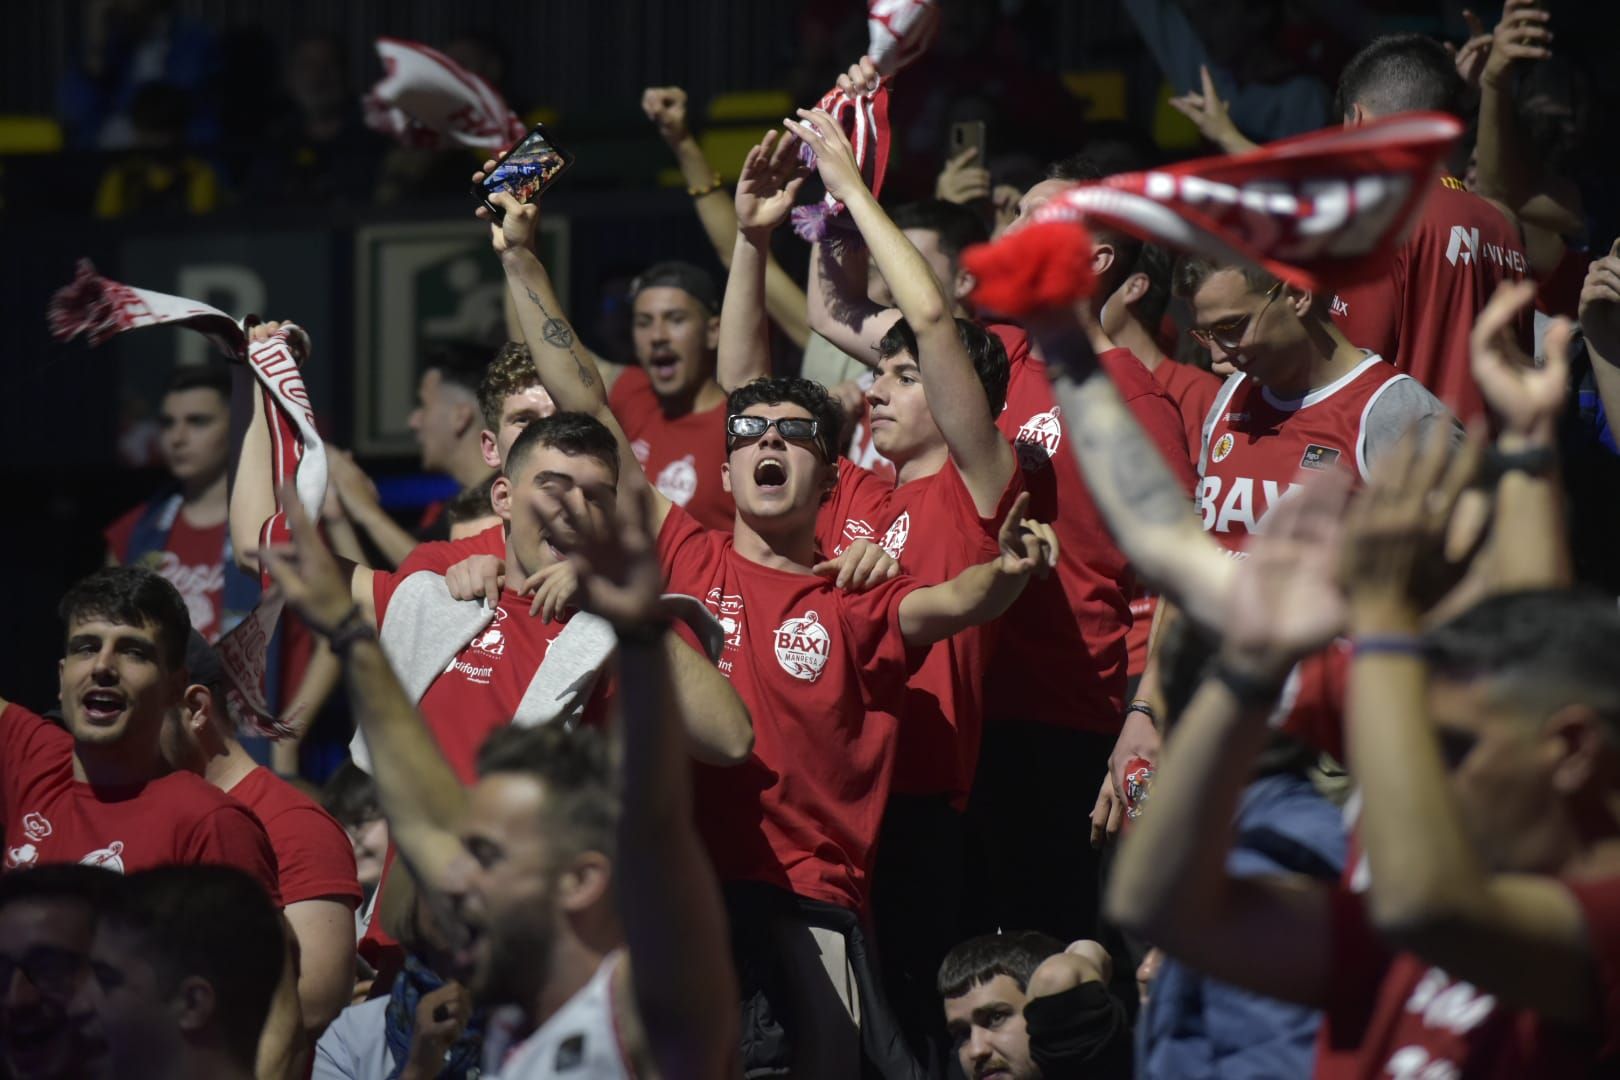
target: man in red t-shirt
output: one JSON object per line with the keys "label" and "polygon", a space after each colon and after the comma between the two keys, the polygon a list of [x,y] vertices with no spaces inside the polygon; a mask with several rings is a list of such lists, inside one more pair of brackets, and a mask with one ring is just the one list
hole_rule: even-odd
{"label": "man in red t-shirt", "polygon": [[734,506],[719,477],[724,458],[722,437],[726,394],[716,379],[719,295],[711,276],[693,265],[674,261],[655,264],[631,282],[632,335],[637,365],[625,370],[612,386],[608,402],[635,449],[638,462],[657,490],[708,528],[729,529]]}
{"label": "man in red t-shirt", "polygon": [[244,617],[258,599],[258,580],[234,566],[227,532],[231,373],[224,363],[177,370],[161,402],[161,448],[164,463],[178,488],[131,509],[104,531],[110,565],[137,565],[156,571],[175,586],[185,600],[193,627],[212,643]]}
{"label": "man in red t-shirt", "polygon": [[362,898],[349,836],[315,801],[265,767],[258,765],[237,740],[226,708],[224,673],[218,654],[194,632],[188,638],[186,665],[190,684],[185,702],[168,716],[163,741],[165,758],[176,768],[194,773],[249,808],[263,825],[276,856],[284,915],[296,938],[300,956],[298,994],[306,1034],[312,1043],[352,998],[354,978],[354,913]]}
{"label": "man in red t-shirt", "polygon": [[190,629],[184,601],[176,589],[157,574],[135,568],[109,568],[92,574],[68,591],[60,608],[67,629],[65,655],[60,667],[60,697],[66,731],[18,705],[0,700],[0,818],[4,824],[5,871],[58,862],[77,862],[127,872],[170,863],[222,863],[251,874],[279,904],[276,861],[263,827],[246,808],[194,775],[170,772],[159,745],[166,715],[181,704],[186,691],[185,642]]}
{"label": "man in red t-shirt", "polygon": [[[1331,307],[1334,319],[1353,344],[1379,354],[1432,391],[1466,423],[1483,414],[1483,402],[1470,374],[1468,337],[1474,321],[1500,282],[1524,280],[1530,273],[1519,223],[1506,207],[1466,191],[1460,180],[1448,176],[1436,179],[1420,215],[1386,276],[1339,289]],[[1339,81],[1339,101],[1347,127],[1399,113],[1420,110],[1457,113],[1463,88],[1452,58],[1438,41],[1419,34],[1398,34],[1376,39],[1348,63]],[[1516,323],[1521,349],[1531,351],[1531,315],[1527,310]]]}
{"label": "man in red t-shirt", "polygon": [[[859,1025],[881,1023],[881,1002],[860,1000],[851,987],[862,950],[848,944],[867,902],[880,818],[893,773],[898,723],[914,650],[1000,615],[1032,571],[1053,554],[1040,526],[1020,533],[1021,499],[1001,527],[1001,552],[943,584],[928,587],[902,575],[861,593],[845,592],[815,573],[817,510],[836,484],[842,413],[823,388],[809,380],[765,378],[732,392],[727,405],[727,460],[721,475],[737,506],[732,534],[709,529],[656,493],[651,518],[671,590],[705,598],[727,629],[719,666],[755,718],[756,740],[751,759],[733,770],[704,771],[697,788],[698,819],[719,877],[750,899],[733,898],[734,931],[783,952],[790,979],[825,981],[843,1006],[828,1013],[793,1005],[799,1053],[832,1062],[830,1076],[859,1070]],[[572,337],[545,330],[557,316],[544,303],[551,286],[529,242],[538,209],[507,200],[494,236],[514,297],[541,296],[541,302],[518,309],[543,381],[560,406],[590,412],[617,429],[593,364],[568,349]],[[757,257],[763,236],[749,227],[741,231],[720,332],[743,348],[769,349],[762,304],[764,262]],[[789,1005],[751,964],[744,970],[746,1000],[763,998],[778,1015]],[[785,218],[793,198],[783,172],[776,172],[765,220]],[[620,429],[621,493],[633,493],[635,453]],[[787,954],[813,941],[822,958],[805,969]]]}
{"label": "man in red t-shirt", "polygon": [[[1107,904],[1112,916],[1213,977],[1324,1011],[1315,1076],[1515,1077],[1612,1074],[1620,1061],[1620,736],[1616,729],[1620,619],[1612,602],[1554,586],[1500,594],[1425,630],[1448,522],[1479,460],[1434,438],[1393,452],[1369,493],[1343,516],[1349,478],[1331,474],[1280,503],[1236,570],[1219,658],[1178,724],[1148,812],[1121,853]],[[1337,886],[1298,876],[1231,876],[1221,853],[1233,841],[1230,823],[1290,668],[1346,623],[1354,641],[1347,720],[1352,772],[1360,788],[1359,836],[1367,854]],[[1504,363],[1497,370],[1539,417],[1536,427],[1518,427],[1510,414],[1499,450],[1517,457],[1498,487],[1494,529],[1514,534],[1488,555],[1520,586],[1558,581],[1555,550],[1561,543],[1552,441],[1565,393],[1562,363],[1552,379],[1521,378]]]}

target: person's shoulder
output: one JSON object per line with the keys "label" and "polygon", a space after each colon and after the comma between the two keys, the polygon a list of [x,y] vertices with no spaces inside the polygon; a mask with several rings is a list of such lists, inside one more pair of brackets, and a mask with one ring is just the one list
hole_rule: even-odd
{"label": "person's shoulder", "polygon": [[258,766],[226,794],[247,806],[268,830],[273,829],[273,823],[283,818],[292,818],[302,826],[318,827],[318,823],[328,823],[341,831],[341,826],[313,799],[290,782],[264,766]]}
{"label": "person's shoulder", "polygon": [[636,411],[655,398],[650,379],[638,362],[625,367],[609,389],[607,401],[610,408],[617,416],[621,409]]}
{"label": "person's shoulder", "polygon": [[1127,401],[1144,397],[1159,397],[1168,399],[1165,389],[1154,375],[1129,348],[1116,347],[1099,352],[1097,357],[1099,364],[1106,372],[1120,394]]}
{"label": "person's shoulder", "polygon": [[399,579],[424,570],[443,575],[449,568],[470,557],[477,555],[505,556],[505,534],[503,525],[496,524],[475,535],[459,539],[427,541],[416,545],[392,574]]}
{"label": "person's shoulder", "polygon": [[126,553],[135,529],[140,520],[149,511],[151,501],[138,504],[119,516],[105,528],[103,534],[110,552],[121,562],[126,561]]}
{"label": "person's shoulder", "polygon": [[1452,228],[1484,227],[1517,238],[1517,225],[1508,208],[1502,204],[1471,191],[1457,178],[1445,174],[1437,181],[1419,217],[1417,230],[1441,233],[1449,240]]}

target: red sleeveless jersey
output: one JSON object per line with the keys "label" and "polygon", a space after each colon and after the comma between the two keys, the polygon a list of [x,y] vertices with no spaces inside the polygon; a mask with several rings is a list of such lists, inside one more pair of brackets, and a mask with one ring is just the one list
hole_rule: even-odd
{"label": "red sleeveless jersey", "polygon": [[1365,421],[1373,405],[1388,386],[1411,377],[1400,373],[1378,356],[1372,354],[1347,375],[1294,401],[1280,399],[1241,373],[1231,376],[1217,398],[1200,457],[1199,507],[1204,527],[1229,551],[1241,551],[1270,508],[1289,490],[1301,469],[1348,468],[1359,486],[1367,477]]}

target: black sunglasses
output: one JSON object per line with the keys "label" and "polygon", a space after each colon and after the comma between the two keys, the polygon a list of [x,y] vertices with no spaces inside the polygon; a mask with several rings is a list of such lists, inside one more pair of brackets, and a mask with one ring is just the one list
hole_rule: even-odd
{"label": "black sunglasses", "polygon": [[758,438],[763,436],[774,426],[784,440],[803,442],[816,440],[819,433],[819,421],[812,419],[791,417],[773,418],[741,414],[732,414],[727,417],[728,451],[732,448],[737,438]]}
{"label": "black sunglasses", "polygon": [[57,999],[65,999],[72,996],[87,966],[87,958],[82,954],[58,947],[41,945],[30,949],[19,959],[0,953],[0,989],[9,987],[17,970],[21,970],[29,982],[41,996]]}

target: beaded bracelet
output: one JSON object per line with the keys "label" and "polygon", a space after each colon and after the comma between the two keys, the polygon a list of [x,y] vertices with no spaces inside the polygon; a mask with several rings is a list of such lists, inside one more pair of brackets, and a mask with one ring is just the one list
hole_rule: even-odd
{"label": "beaded bracelet", "polygon": [[705,187],[688,187],[687,192],[693,198],[700,198],[708,195],[720,189],[723,183],[722,177],[716,172],[712,177],[709,185]]}

